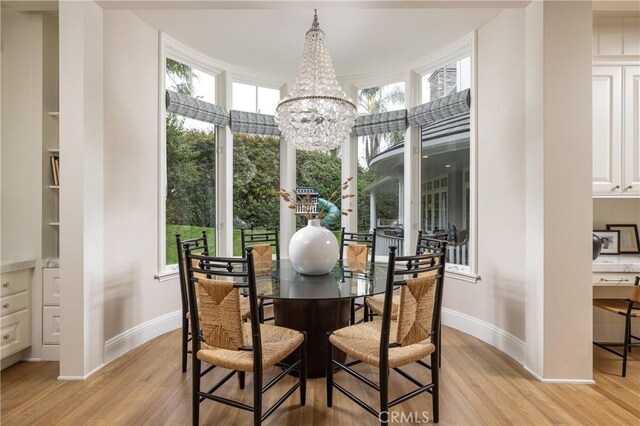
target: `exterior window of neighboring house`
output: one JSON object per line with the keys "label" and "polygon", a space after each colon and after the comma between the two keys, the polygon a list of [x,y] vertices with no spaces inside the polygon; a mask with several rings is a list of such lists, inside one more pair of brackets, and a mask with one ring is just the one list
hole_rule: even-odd
{"label": "exterior window of neighboring house", "polygon": [[[166,143],[166,179],[165,212],[165,248],[164,265],[173,270],[177,265],[177,249],[174,234],[179,233],[184,238],[191,238],[201,235],[201,230],[206,230],[211,253],[215,253],[215,206],[215,164],[216,126],[212,124],[169,113],[165,117]],[[184,94],[211,103],[216,103],[216,76],[167,57],[165,73],[165,89]]]}
{"label": "exterior window of neighboring house", "polygon": [[[403,182],[404,158],[402,146],[404,141],[405,132],[396,132],[392,133],[358,137],[358,168],[357,173],[358,231],[365,232],[378,229],[376,255],[383,256],[388,255],[388,246],[399,246],[399,252],[402,253],[404,237],[403,222]],[[358,89],[357,108],[360,115],[405,109],[405,82],[399,82],[390,84]]]}
{"label": "exterior window of neighboring house", "polygon": [[[429,234],[446,235],[449,242],[448,262],[456,270],[467,272],[469,267],[470,227],[470,123],[469,111],[430,126],[423,126],[421,130],[422,149],[421,168],[421,229]],[[470,57],[466,57],[460,60],[438,68],[422,77],[422,98],[424,102],[430,102],[469,88],[471,79]]]}
{"label": "exterior window of neighboring house", "polygon": [[[278,193],[280,186],[280,142],[278,136],[265,136],[241,133],[233,133],[233,222],[234,226],[233,239],[233,256],[241,256],[240,228],[259,230],[274,230],[279,228],[279,211],[280,205]],[[242,83],[232,82],[232,109],[240,111],[274,115],[277,104],[280,99],[280,90]]]}

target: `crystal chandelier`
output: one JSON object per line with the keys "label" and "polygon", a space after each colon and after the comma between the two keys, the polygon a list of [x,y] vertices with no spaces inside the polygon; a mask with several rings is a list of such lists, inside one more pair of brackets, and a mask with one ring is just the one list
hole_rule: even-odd
{"label": "crystal chandelier", "polygon": [[291,93],[280,101],[276,110],[276,119],[282,135],[298,149],[313,151],[327,151],[337,148],[349,137],[356,115],[356,107],[342,90],[335,76],[335,71],[325,44],[325,33],[320,29],[316,10],[312,26],[306,33],[304,50],[295,85]]}

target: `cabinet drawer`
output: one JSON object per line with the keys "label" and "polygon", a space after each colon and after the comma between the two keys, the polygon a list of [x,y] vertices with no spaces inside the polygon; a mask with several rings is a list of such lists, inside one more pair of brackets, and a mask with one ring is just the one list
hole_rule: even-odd
{"label": "cabinet drawer", "polygon": [[0,296],[5,296],[21,292],[27,290],[29,286],[29,282],[31,271],[27,269],[16,271],[1,274],[0,287]]}
{"label": "cabinet drawer", "polygon": [[43,304],[48,305],[59,306],[60,288],[60,279],[59,268],[43,268]]}
{"label": "cabinet drawer", "polygon": [[634,273],[624,272],[620,273],[610,272],[603,272],[599,273],[592,273],[593,278],[592,282],[594,286],[632,286],[635,282],[635,277],[640,274],[640,273]]}
{"label": "cabinet drawer", "polygon": [[43,306],[43,344],[59,344],[60,336],[60,320],[59,307],[47,306]]}
{"label": "cabinet drawer", "polygon": [[31,340],[30,311],[25,309],[5,316],[0,318],[0,357],[4,358],[30,346]]}
{"label": "cabinet drawer", "polygon": [[2,316],[10,314],[29,307],[29,291],[23,291],[23,292],[3,297],[0,300],[0,313]]}

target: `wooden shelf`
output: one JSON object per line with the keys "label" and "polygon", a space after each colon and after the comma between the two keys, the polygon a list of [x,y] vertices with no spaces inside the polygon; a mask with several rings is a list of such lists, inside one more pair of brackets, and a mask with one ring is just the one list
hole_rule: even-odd
{"label": "wooden shelf", "polygon": [[49,225],[52,226],[58,226],[60,225],[59,222],[49,222]]}
{"label": "wooden shelf", "polygon": [[51,148],[49,149],[48,150],[49,153],[59,154],[60,151],[59,148]]}
{"label": "wooden shelf", "polygon": [[59,117],[60,113],[58,112],[49,112],[48,115],[52,117]]}
{"label": "wooden shelf", "polygon": [[60,188],[60,186],[58,185],[49,185],[48,187],[49,189],[53,189],[56,190]]}

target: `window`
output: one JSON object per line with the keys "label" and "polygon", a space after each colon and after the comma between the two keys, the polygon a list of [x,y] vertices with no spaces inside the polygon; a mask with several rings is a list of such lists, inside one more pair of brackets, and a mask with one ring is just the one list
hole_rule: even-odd
{"label": "window", "polygon": [[[421,130],[422,149],[421,154],[421,216],[420,225],[422,230],[430,234],[447,234],[449,245],[448,262],[456,270],[465,271],[469,270],[470,221],[470,119],[469,112],[438,122],[438,126],[423,126]],[[423,100],[432,101],[457,92],[470,88],[470,58],[468,57],[437,69],[422,77],[422,88]]]}
{"label": "window", "polygon": [[280,98],[280,91],[276,89],[235,82],[232,84],[233,104],[233,109],[240,111],[252,112],[270,115],[275,115],[275,111]]}
{"label": "window", "polygon": [[[180,233],[183,239],[199,236],[202,230],[206,230],[211,253],[215,253],[215,206],[215,142],[216,136],[215,125],[168,113],[165,120],[166,142],[165,248],[165,265],[177,265],[175,234]],[[165,75],[165,88],[211,103],[215,103],[216,95],[216,77],[212,75],[167,57]]]}
{"label": "window", "polygon": [[[278,137],[270,136],[251,135],[242,133],[234,133],[233,146],[233,219],[234,226],[233,239],[233,256],[242,256],[241,250],[240,229],[244,228],[274,230],[279,227],[279,211],[280,205],[278,191],[280,187],[280,143]],[[280,98],[279,90],[234,82],[232,86],[233,109],[243,111],[273,115]]]}
{"label": "window", "polygon": [[[389,133],[358,137],[358,190],[357,194],[358,206],[358,231],[365,232],[378,229],[376,255],[384,256],[388,254],[388,246],[398,246],[401,253],[403,242],[403,206],[404,156],[402,147],[405,132]],[[405,108],[405,86],[404,82],[366,88],[358,90],[357,108],[359,114],[371,114],[401,109]]]}

